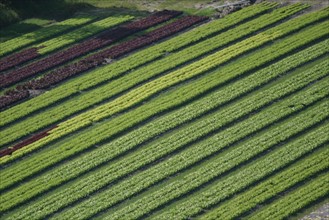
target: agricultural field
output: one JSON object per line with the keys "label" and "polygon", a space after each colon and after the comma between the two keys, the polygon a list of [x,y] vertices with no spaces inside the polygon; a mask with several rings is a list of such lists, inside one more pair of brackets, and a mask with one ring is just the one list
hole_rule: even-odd
{"label": "agricultural field", "polygon": [[310,5],[302,3],[282,4],[264,1],[240,9],[219,18],[170,9],[151,12],[147,14],[79,15],[4,41],[0,45],[0,219],[42,219],[75,220],[82,219],[159,219],[163,220],[192,219],[214,220],[219,219],[300,219],[329,203],[329,6],[310,10]]}

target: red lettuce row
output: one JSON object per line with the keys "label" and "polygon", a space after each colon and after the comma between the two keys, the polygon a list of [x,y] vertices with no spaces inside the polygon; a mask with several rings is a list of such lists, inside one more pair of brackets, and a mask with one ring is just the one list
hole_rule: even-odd
{"label": "red lettuce row", "polygon": [[0,109],[8,106],[21,100],[23,100],[29,97],[30,96],[29,91],[24,89],[25,90],[10,90],[5,93],[5,95],[0,96]]}
{"label": "red lettuce row", "polygon": [[95,50],[103,47],[132,34],[136,32],[144,30],[148,28],[166,21],[181,14],[181,12],[173,11],[169,11],[165,10],[165,11],[158,12],[145,18],[138,20],[109,31],[99,36],[85,41],[77,44],[71,47],[60,51],[50,55],[42,59],[17,69],[15,69],[7,73],[0,75],[0,88],[6,87],[32,76],[61,64],[65,63],[75,58],[79,57]]}
{"label": "red lettuce row", "polygon": [[15,151],[28,145],[49,135],[49,131],[50,131],[57,127],[58,126],[52,126],[52,127],[46,130],[34,135],[31,137],[17,144],[12,147],[7,148],[2,150],[0,150],[0,157],[4,157],[4,156],[12,154]]}
{"label": "red lettuce row", "polygon": [[38,52],[38,48],[34,47],[33,48],[29,48],[21,51],[19,52],[5,57],[0,60],[0,71],[3,71],[20,64],[38,57],[41,55]]}

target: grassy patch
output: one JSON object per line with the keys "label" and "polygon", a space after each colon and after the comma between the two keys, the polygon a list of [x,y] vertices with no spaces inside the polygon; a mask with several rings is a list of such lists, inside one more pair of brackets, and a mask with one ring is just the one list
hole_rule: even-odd
{"label": "grassy patch", "polygon": [[31,18],[19,22],[17,23],[1,29],[0,32],[0,42],[3,42],[7,40],[21,35],[35,30],[41,27],[43,27],[50,24],[54,22],[53,20],[38,18]]}

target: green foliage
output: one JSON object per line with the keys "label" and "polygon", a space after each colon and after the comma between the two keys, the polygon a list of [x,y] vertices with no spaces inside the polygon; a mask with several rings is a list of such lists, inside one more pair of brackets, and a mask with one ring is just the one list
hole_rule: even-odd
{"label": "green foliage", "polygon": [[4,28],[1,28],[0,33],[0,43],[22,35],[26,33],[34,31],[45,26],[49,25],[54,22],[53,20],[45,19],[32,18],[30,19],[26,19],[17,23]]}
{"label": "green foliage", "polygon": [[[308,183],[298,188],[282,198],[265,207],[258,212],[255,213],[255,215],[250,216],[250,219],[271,219],[269,218],[283,219],[291,215],[300,210],[304,207],[311,204],[317,200],[323,198],[328,195],[329,191],[329,179],[328,172],[314,179]],[[328,164],[325,159],[321,162],[324,164]],[[326,151],[327,154],[323,153],[328,159],[329,154]],[[315,160],[319,161],[319,158],[315,158]],[[327,151],[329,149],[327,144]]]}
{"label": "green foliage", "polygon": [[[322,144],[328,141],[328,137],[325,135],[329,130],[328,124],[307,135],[303,137],[285,145],[278,149],[254,161],[249,165],[242,167],[235,173],[214,183],[198,193],[186,198],[178,204],[172,206],[172,208],[158,216],[159,219],[170,218],[174,216],[177,219],[184,219],[199,213],[203,210],[214,204],[216,204],[233,195],[243,189],[256,183],[263,178],[272,174],[294,161],[322,146]],[[180,181],[175,182],[175,184],[168,185],[165,189],[157,191],[155,194],[161,194],[176,184],[176,189],[174,193],[168,192],[167,196],[161,197],[164,200],[168,200],[170,194],[185,192],[201,182],[210,178],[221,171],[220,167],[224,167],[235,162],[233,161],[224,161],[219,158],[210,163],[189,174]],[[118,219],[119,215],[120,217],[128,218],[134,214],[137,216],[143,213],[141,211],[133,213],[128,211],[132,210],[134,208],[132,204],[127,211],[122,209],[112,215],[107,215],[106,219]],[[323,155],[317,155],[316,159],[323,162],[328,154],[328,150],[327,149]],[[151,196],[148,198],[142,200],[151,201]],[[244,150],[239,152],[239,155],[243,155]],[[160,203],[153,201],[155,206]],[[194,182],[188,180],[194,177]],[[127,215],[120,215],[122,213],[130,213]],[[209,173],[214,170],[213,174]],[[183,186],[184,181],[186,185]]]}
{"label": "green foliage", "polygon": [[[172,153],[185,146],[188,145],[188,149],[184,150],[176,155],[172,155],[170,159],[151,168],[121,183],[102,192],[57,216],[58,219],[68,219],[72,218],[79,219],[79,216],[84,216],[88,218],[94,214],[107,208],[137,193],[170,176],[198,163],[212,154],[247,136],[261,128],[266,126],[277,120],[276,116],[269,119],[268,115],[274,112],[268,113],[264,109],[261,114],[252,116],[248,120],[238,123],[234,126],[209,138],[199,144],[193,145],[200,138],[240,118],[242,114],[247,114],[276,98],[269,95],[278,89],[275,86],[267,91],[259,91],[255,95],[236,103],[228,108],[217,111],[208,116],[193,122],[174,132],[161,140],[152,143],[150,146],[146,147],[136,155],[132,155],[118,162],[102,168],[97,174],[90,175],[87,179],[82,178],[72,187],[76,192],[69,192],[65,190],[61,193],[62,197],[57,194],[56,199],[61,201],[65,204],[69,200],[65,195],[76,194],[69,199],[79,199],[84,197],[92,192],[109,184],[121,176],[124,176],[133,171],[132,168],[138,165],[142,167],[150,163],[155,160]],[[225,155],[225,160],[231,160],[231,164],[237,165],[237,153],[246,148],[245,145],[237,151],[232,152],[232,156]],[[292,79],[287,82],[280,84],[280,88],[284,87],[287,90],[282,90],[282,94],[286,93],[295,86],[299,87],[297,83],[290,88],[283,85],[291,85],[294,80]],[[248,157],[244,155],[245,160],[252,158],[255,154],[267,150],[259,148],[251,151],[252,155]],[[314,119],[307,121],[311,124],[322,120],[328,112]],[[100,178],[99,184],[90,186],[95,177]],[[283,115],[275,114],[278,117],[284,117],[284,111],[280,108]],[[302,120],[296,122],[303,122],[307,116],[303,115]],[[254,106],[255,100],[259,100],[258,106]],[[319,89],[323,91],[324,86],[320,86],[315,89]],[[289,99],[283,103],[288,103],[295,99]],[[265,94],[269,96],[260,100]],[[254,143],[249,146],[260,146]],[[232,137],[228,139],[224,141],[224,137]],[[291,132],[296,132],[296,126]],[[160,146],[167,146],[164,150]],[[301,78],[308,74],[300,75]],[[217,140],[223,140],[219,144]],[[254,121],[260,122],[255,125]],[[296,95],[296,99],[301,97]],[[277,142],[281,140],[273,139]],[[127,188],[132,190],[127,192]],[[291,111],[299,110],[296,108]],[[244,131],[237,133],[236,131]],[[204,181],[208,181],[206,177]]]}
{"label": "green foliage", "polygon": [[[63,123],[60,123],[58,128],[52,131],[52,134],[57,133],[56,136],[58,137],[69,131],[65,129],[69,127],[70,132],[77,129],[90,125],[92,123],[100,120],[114,114],[142,101],[148,97],[157,93],[166,88],[208,71],[233,58],[258,47],[267,42],[280,36],[275,33],[272,33],[267,36],[262,33],[258,35],[241,42],[210,55],[205,58],[175,71],[140,87],[120,97],[121,98],[107,104],[102,105],[87,112],[79,115]],[[19,132],[12,133],[8,129],[7,131],[11,133],[2,132],[3,137],[2,141],[5,143],[16,138]],[[210,44],[204,48],[209,48],[208,51],[212,49],[214,45]],[[166,67],[171,64],[167,61],[162,65]],[[37,127],[33,124],[29,123],[33,128]],[[144,72],[153,72],[154,71],[147,70]],[[191,56],[191,54],[187,52],[187,56]],[[67,92],[72,86],[65,90]],[[113,85],[111,85],[111,90],[113,90]],[[155,66],[159,69],[159,65]],[[27,128],[24,132],[28,132]],[[139,73],[136,78],[139,78]],[[136,79],[129,76],[134,80]],[[152,65],[151,68],[155,68]],[[168,67],[172,69],[172,66]],[[98,80],[101,77],[97,77]],[[37,123],[41,120],[37,120]]]}
{"label": "green foliage", "polygon": [[19,20],[30,18],[37,18],[55,20],[62,20],[73,15],[73,14],[79,10],[86,9],[91,7],[91,5],[84,3],[75,3],[69,2],[65,0],[53,0],[49,1],[39,0],[2,0],[2,4],[6,9],[10,16],[2,17],[0,19],[0,24],[7,25]]}
{"label": "green foliage", "polygon": [[[294,164],[285,170],[273,176],[239,195],[218,207],[205,214],[199,218],[205,220],[230,219],[236,218],[243,213],[247,213],[248,211],[252,211],[258,206],[264,205],[266,201],[274,199],[280,194],[281,194],[302,182],[308,187],[309,182],[307,182],[311,177],[324,170],[329,168],[329,165],[325,161],[328,156],[328,149],[318,152],[307,158]],[[279,204],[284,204],[284,207],[292,210],[296,208],[296,204],[293,204],[294,208],[290,207],[293,203],[291,202],[287,204],[281,203],[283,198]],[[299,194],[299,196],[305,198],[316,197],[312,192],[308,195],[303,195]],[[322,180],[317,179],[313,181],[323,184],[326,182]],[[281,213],[283,207],[277,208],[276,211],[280,210]]]}
{"label": "green foliage", "polygon": [[77,18],[72,18],[58,23],[50,26],[39,29],[33,32],[28,33],[10,40],[0,43],[1,50],[0,55],[1,56],[32,44],[42,40],[44,40],[50,37],[54,37],[56,35],[68,30],[73,29],[85,24],[85,23],[89,22],[93,19],[95,19],[95,17],[75,17]]}

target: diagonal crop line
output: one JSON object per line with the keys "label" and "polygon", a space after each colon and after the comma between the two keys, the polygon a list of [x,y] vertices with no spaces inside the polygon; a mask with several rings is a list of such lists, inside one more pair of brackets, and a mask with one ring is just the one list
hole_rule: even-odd
{"label": "diagonal crop line", "polygon": [[329,168],[328,163],[325,163],[326,154],[321,152],[319,156],[318,152],[296,164],[294,164],[287,169],[264,181],[222,204],[216,205],[216,208],[199,217],[202,220],[208,219],[208,220],[240,218],[245,213],[250,211],[254,212],[257,206],[267,203],[268,200],[272,200],[276,195],[281,194],[288,190],[288,191],[301,185],[301,184],[306,185],[310,179],[313,179],[315,175],[317,176]]}
{"label": "diagonal crop line", "polygon": [[[109,17],[95,22],[74,30],[66,34],[73,37],[61,39],[63,35],[57,37],[49,40],[36,47],[38,52],[45,49],[51,51],[65,46],[76,42],[80,39],[81,40],[91,36],[107,29],[113,27],[134,18],[131,16],[123,16],[119,17]],[[47,56],[46,57],[23,66],[17,69],[10,70],[0,75],[0,88],[2,89],[13,84],[18,82],[30,76],[34,75],[40,71],[47,69],[46,67],[55,66],[59,62],[63,62],[65,55],[60,52],[55,53]],[[62,56],[58,56],[59,53]],[[58,58],[56,60],[52,58]],[[70,50],[69,48],[65,50]],[[43,54],[41,52],[39,55]]]}
{"label": "diagonal crop line", "polygon": [[[309,183],[297,189],[286,195],[282,198],[267,206],[263,208],[258,212],[253,215],[251,215],[249,219],[253,220],[260,219],[282,219],[287,218],[302,209],[306,206],[319,199],[323,198],[327,198],[329,194],[329,172],[328,172],[316,178]],[[329,154],[326,154],[328,159]],[[328,150],[328,144],[327,147]]]}
{"label": "diagonal crop line", "polygon": [[[11,109],[2,115],[3,123],[9,120],[11,121],[20,117],[21,114],[25,115],[34,111],[30,108],[34,109],[38,106],[42,107],[47,103],[52,102],[63,96],[64,97],[77,93],[76,89],[85,90],[98,84],[103,81],[107,81],[114,78],[122,75],[129,69],[125,69],[132,65],[140,60],[144,60],[147,59],[144,53],[147,51],[155,57],[159,56],[159,51],[168,52],[172,52],[174,49],[173,45],[177,46],[177,48],[181,47],[196,39],[201,38],[200,33],[204,33],[212,34],[213,30],[226,28],[227,24],[223,27],[221,20],[211,22],[198,28],[178,36],[173,39],[164,42],[157,46],[152,47],[135,54],[104,68],[99,68],[93,72],[69,83],[70,85],[66,86],[64,91],[62,91],[64,88],[58,88],[61,92],[56,89],[51,91],[50,93],[54,92],[54,95],[47,94],[47,96],[42,100],[33,102],[33,105],[24,105],[28,109],[23,112],[16,112],[20,109]],[[211,45],[216,45],[220,46],[232,41],[239,35],[231,30],[228,31],[210,39],[207,39],[201,44],[196,45],[183,51],[179,52],[173,56],[171,54],[163,59],[163,62],[154,62],[151,67],[144,68],[134,71],[135,75],[145,78],[146,73],[156,71],[154,74],[157,73],[159,66],[166,67],[167,65],[171,68],[182,62],[186,62],[181,58],[192,59],[186,55],[199,54],[197,53],[203,54],[214,46],[208,46]],[[285,13],[289,14],[295,11],[288,10],[283,13],[279,13],[284,9],[280,9],[273,12],[278,16],[277,19],[273,14],[262,16],[262,22],[256,22],[255,20],[244,25],[239,26],[238,29],[234,28],[237,32],[239,30],[240,34],[246,34],[246,26],[250,25],[248,32],[253,31],[254,28],[259,26],[266,25],[266,22],[272,22],[279,18],[286,17]],[[229,18],[228,23],[233,23]],[[185,35],[185,39],[180,38]],[[244,16],[240,16],[242,20]],[[138,77],[134,77],[139,81]]]}
{"label": "diagonal crop line", "polygon": [[[222,201],[242,191],[247,187],[256,184],[258,180],[264,181],[272,175],[277,173],[277,171],[284,172],[287,166],[294,166],[296,162],[300,164],[299,160],[311,153],[315,150],[320,149],[321,155],[317,154],[312,157],[319,160],[323,160],[324,156],[328,156],[328,149],[322,150],[328,145],[328,141],[323,143],[323,138],[320,140],[316,140],[318,135],[313,132],[306,135],[309,139],[302,138],[286,145],[276,151],[272,152],[265,157],[255,161],[246,167],[227,177],[220,180],[196,193],[189,196],[181,201],[175,202],[176,206],[173,206],[165,211],[156,216],[149,218],[152,219],[158,219],[169,218],[175,215],[175,219],[184,219],[188,216],[194,216],[202,211],[202,209],[208,209],[211,205]],[[323,126],[321,127],[328,131],[328,126]],[[317,129],[316,131],[321,132],[318,134],[324,134]],[[239,181],[239,178],[243,179],[245,181]],[[257,218],[261,220],[265,218]],[[299,152],[296,151],[298,148]]]}

